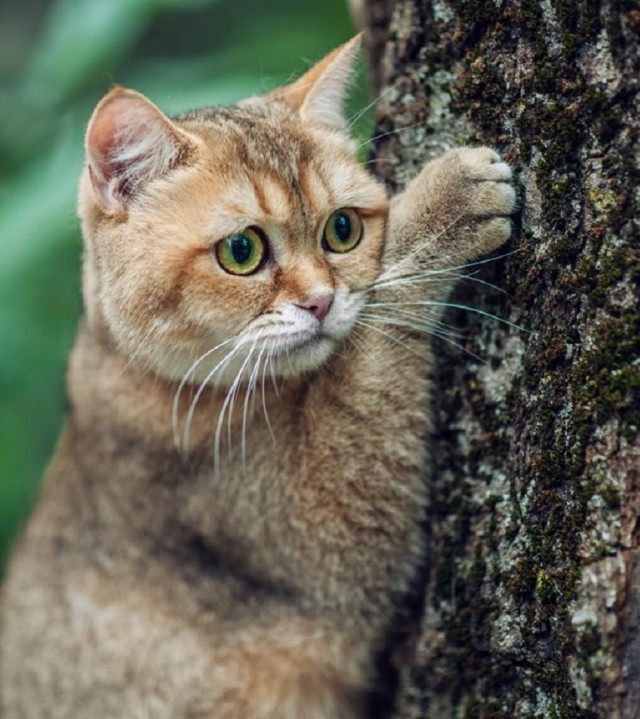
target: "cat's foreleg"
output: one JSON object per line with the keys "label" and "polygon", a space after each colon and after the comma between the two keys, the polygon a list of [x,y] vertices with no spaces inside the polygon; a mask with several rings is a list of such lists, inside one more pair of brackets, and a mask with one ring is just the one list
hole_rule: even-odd
{"label": "cat's foreleg", "polygon": [[408,590],[422,560],[423,540],[420,526],[426,502],[425,475],[427,471],[430,424],[428,374],[431,352],[428,334],[438,320],[450,289],[462,265],[497,248],[509,238],[515,197],[509,167],[489,148],[460,148],[429,163],[391,205],[383,273],[374,286],[354,332],[353,339],[335,359],[333,366],[312,383],[305,403],[301,455],[306,458],[301,473],[297,507],[292,508],[292,520],[304,527],[313,520],[314,528],[305,535],[314,539],[305,550],[309,559],[306,586],[336,610],[347,609],[373,627],[378,617],[384,624],[393,613],[396,599]]}
{"label": "cat's foreleg", "polygon": [[[438,280],[444,280],[462,271],[465,264],[496,249],[507,240],[511,232],[511,216],[515,203],[515,193],[511,183],[512,171],[496,152],[486,147],[463,147],[446,153],[425,165],[417,177],[411,181],[405,191],[394,198],[390,210],[387,248],[381,290],[394,287],[393,279],[413,274],[429,277],[433,280],[410,292],[425,300],[427,295],[446,295],[448,290],[437,289]],[[399,282],[395,286],[407,288],[412,284]],[[450,284],[440,282],[441,288]]]}
{"label": "cat's foreleg", "polygon": [[388,234],[383,273],[375,284],[368,310],[395,330],[415,330],[437,335],[448,331],[438,324],[451,290],[457,279],[475,271],[475,260],[501,246],[509,237],[511,230],[510,216],[514,209],[515,193],[511,183],[512,171],[491,148],[457,148],[426,164],[417,177],[391,203]]}

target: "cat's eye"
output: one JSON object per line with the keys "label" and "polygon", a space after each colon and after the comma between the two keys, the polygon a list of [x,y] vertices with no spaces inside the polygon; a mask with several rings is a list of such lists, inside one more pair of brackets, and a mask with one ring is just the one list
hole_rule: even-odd
{"label": "cat's eye", "polygon": [[343,208],[334,212],[329,218],[326,224],[323,232],[322,245],[325,250],[340,253],[345,253],[355,248],[361,240],[363,228],[361,219],[357,211],[351,208]]}
{"label": "cat's eye", "polygon": [[239,233],[231,235],[218,243],[215,248],[216,257],[220,265],[226,272],[236,275],[249,275],[257,271],[267,258],[267,243],[264,235],[258,228],[250,227]]}

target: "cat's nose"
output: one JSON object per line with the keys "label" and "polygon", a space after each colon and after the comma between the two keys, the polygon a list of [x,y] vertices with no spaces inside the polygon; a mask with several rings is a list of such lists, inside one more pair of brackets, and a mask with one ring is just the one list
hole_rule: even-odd
{"label": "cat's nose", "polygon": [[334,293],[326,293],[328,294],[317,295],[306,298],[302,302],[298,303],[298,306],[313,313],[318,320],[322,321],[328,313],[334,300]]}

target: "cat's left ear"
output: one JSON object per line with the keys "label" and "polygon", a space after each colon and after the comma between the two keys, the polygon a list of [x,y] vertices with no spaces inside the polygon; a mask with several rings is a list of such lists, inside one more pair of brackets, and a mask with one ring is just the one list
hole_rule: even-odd
{"label": "cat's left ear", "polygon": [[124,207],[140,188],[150,181],[165,174],[177,166],[188,162],[196,150],[196,139],[172,121],[144,96],[134,91],[118,87],[112,90],[100,101],[90,120],[86,136],[86,151],[91,182],[103,206],[109,211]]}
{"label": "cat's left ear", "polygon": [[353,74],[355,62],[359,52],[361,43],[361,34],[359,34],[327,55],[296,81],[292,84],[276,90],[272,95],[284,101],[298,111],[303,120],[316,120],[339,129],[344,129],[347,124],[344,113],[344,103],[350,80]]}

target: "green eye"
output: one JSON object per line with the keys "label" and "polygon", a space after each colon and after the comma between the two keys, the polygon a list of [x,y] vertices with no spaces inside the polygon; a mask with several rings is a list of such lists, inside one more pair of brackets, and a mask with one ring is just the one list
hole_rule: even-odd
{"label": "green eye", "polygon": [[348,208],[343,208],[333,213],[329,218],[325,226],[323,234],[322,243],[323,248],[332,252],[343,253],[347,252],[355,248],[360,241],[363,229],[360,217],[354,209]]}
{"label": "green eye", "polygon": [[267,248],[266,239],[261,231],[256,228],[249,227],[240,233],[229,236],[217,244],[215,250],[219,264],[228,273],[236,275],[249,275],[255,272],[260,268],[267,256]]}

